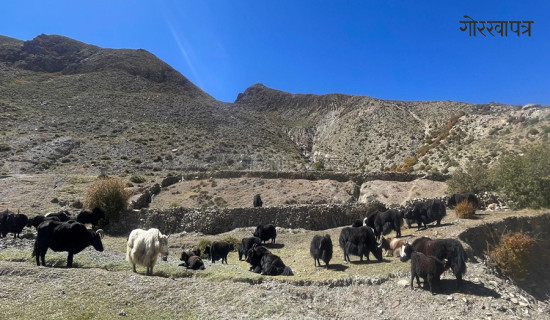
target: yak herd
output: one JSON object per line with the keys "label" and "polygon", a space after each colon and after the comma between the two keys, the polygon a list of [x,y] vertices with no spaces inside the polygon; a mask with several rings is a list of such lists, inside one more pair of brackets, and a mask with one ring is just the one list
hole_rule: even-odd
{"label": "yak herd", "polygon": [[[363,262],[363,255],[369,262],[371,253],[378,262],[383,261],[383,256],[399,256],[402,262],[411,260],[411,289],[415,278],[420,287],[419,278],[423,278],[424,284],[434,294],[434,288],[439,289],[439,281],[443,272],[450,269],[456,278],[458,289],[462,284],[462,278],[466,271],[467,256],[461,243],[455,239],[433,239],[422,237],[410,242],[401,237],[401,228],[405,222],[411,227],[416,222],[418,230],[435,221],[438,226],[446,213],[446,205],[451,208],[462,201],[469,201],[477,207],[479,203],[475,195],[469,194],[460,194],[449,197],[446,203],[439,199],[417,201],[405,209],[391,209],[371,212],[362,220],[357,220],[349,227],[342,228],[338,241],[343,253],[344,263],[351,263],[350,255],[357,256]],[[97,228],[101,219],[105,220],[105,213],[99,208],[95,208],[91,211],[81,211],[74,220],[68,211],[64,211],[38,216],[28,219],[25,215],[7,210],[0,213],[0,237],[6,237],[8,233],[13,233],[14,238],[18,237],[24,227],[36,227],[37,234],[32,255],[36,258],[37,265],[45,266],[45,255],[48,249],[68,252],[67,267],[72,267],[73,256],[89,246],[93,246],[97,251],[103,251],[102,239],[104,234],[103,230]],[[274,245],[277,234],[274,224],[258,225],[251,237],[244,237],[238,247],[239,260],[243,259],[250,264],[250,271],[264,275],[293,275],[292,269],[284,263],[280,257],[270,251],[264,244],[268,241]],[[147,268],[146,274],[151,276],[159,254],[166,261],[168,254],[168,236],[163,234],[155,227],[148,230],[136,229],[131,232],[127,241],[126,259],[132,266],[133,272],[136,272],[136,264]],[[333,255],[333,245],[330,235],[314,235],[310,245],[310,251],[315,267],[320,266],[322,260],[327,270]],[[227,264],[227,257],[230,252],[236,250],[234,244],[226,241],[215,241],[203,249],[211,263],[221,259],[222,264]],[[194,270],[204,270],[205,266],[199,249],[186,249],[181,254],[181,266]],[[257,194],[254,199],[254,206],[261,206],[261,200]],[[385,238],[393,230],[397,236],[391,240]],[[90,224],[93,229],[87,229],[85,224]]]}

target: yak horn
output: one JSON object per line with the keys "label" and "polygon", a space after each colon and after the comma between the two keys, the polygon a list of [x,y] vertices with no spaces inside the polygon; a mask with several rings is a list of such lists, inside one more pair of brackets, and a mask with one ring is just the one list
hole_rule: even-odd
{"label": "yak horn", "polygon": [[103,238],[105,234],[103,229],[99,229],[95,232],[101,237],[99,238]]}

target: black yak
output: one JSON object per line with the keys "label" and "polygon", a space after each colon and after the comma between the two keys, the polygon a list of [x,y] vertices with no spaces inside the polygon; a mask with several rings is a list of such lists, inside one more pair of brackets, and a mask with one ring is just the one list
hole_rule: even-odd
{"label": "black yak", "polygon": [[9,210],[6,210],[0,213],[0,237],[6,237],[6,236],[9,232],[10,226],[9,228],[8,219],[9,217],[14,215],[15,213]]}
{"label": "black yak", "polygon": [[260,194],[256,194],[253,199],[253,206],[256,207],[262,207],[263,203],[261,199],[261,198]]}
{"label": "black yak", "polygon": [[339,241],[340,246],[344,252],[344,262],[350,262],[349,254],[358,255],[363,262],[363,256],[364,254],[369,262],[369,252],[372,252],[375,257],[378,261],[382,261],[382,249],[376,241],[374,233],[370,227],[366,226],[363,226],[358,228],[348,227],[343,228],[340,234]]}
{"label": "black yak", "polygon": [[464,193],[460,194],[454,194],[450,196],[447,200],[447,205],[449,208],[453,208],[461,202],[465,200],[466,200],[473,204],[474,208],[479,208],[479,200],[475,194],[471,193]]}
{"label": "black yak", "polygon": [[415,276],[417,281],[418,286],[420,287],[419,277],[422,277],[424,280],[424,284],[428,283],[430,288],[430,292],[434,295],[433,287],[435,283],[439,286],[440,275],[441,276],[445,269],[444,262],[434,256],[427,256],[420,252],[412,252],[411,257],[411,277],[410,286],[412,290]]}
{"label": "black yak", "polygon": [[264,225],[258,225],[255,231],[252,236],[260,238],[264,244],[267,240],[271,239],[271,243],[275,243],[275,239],[277,235],[276,229],[274,225],[272,224],[268,224]]}
{"label": "black yak", "polygon": [[257,237],[246,237],[241,239],[241,245],[238,252],[239,257],[239,261],[241,261],[244,255],[244,257],[245,261],[248,255],[248,251],[252,248],[254,244],[261,244],[261,239]]}
{"label": "black yak", "polygon": [[33,256],[36,256],[36,262],[39,267],[41,261],[43,266],[45,266],[45,254],[49,248],[57,252],[64,251],[68,251],[67,267],[72,267],[73,255],[78,253],[87,247],[91,245],[98,251],[104,251],[101,239],[103,235],[103,231],[101,229],[97,231],[89,230],[82,224],[75,222],[70,223],[51,220],[46,220],[37,227],[37,237],[34,245]]}
{"label": "black yak", "polygon": [[457,280],[457,287],[460,289],[462,285],[462,277],[466,272],[467,266],[466,268],[467,255],[461,243],[455,239],[437,239],[433,240],[427,237],[424,237],[417,239],[410,244],[407,243],[402,246],[400,261],[404,262],[410,259],[412,252],[421,252],[429,256],[433,256],[440,260],[446,260],[445,268],[451,268]]}
{"label": "black yak", "polygon": [[27,226],[28,221],[28,217],[27,216],[23,214],[18,213],[16,214],[9,214],[6,221],[8,232],[10,232],[14,234],[14,238],[18,237],[22,231],[25,226]]}
{"label": "black yak", "polygon": [[358,219],[359,220],[355,220],[351,226],[354,227],[359,227],[363,226],[364,222],[362,220]]}
{"label": "black yak", "polygon": [[90,211],[81,211],[78,215],[77,214],[76,221],[83,224],[87,224],[87,223],[91,224],[93,229],[95,229],[98,225],[100,220],[103,219],[105,220],[105,213],[101,208],[97,207]]}
{"label": "black yak", "polygon": [[28,218],[27,227],[35,227],[36,230],[40,224],[46,220],[49,220],[60,221],[58,217],[56,216],[50,216],[46,217],[41,215],[38,215],[34,217],[29,219]]}
{"label": "black yak", "polygon": [[68,211],[64,210],[56,213],[47,213],[45,216],[46,218],[51,217],[56,217],[62,222],[66,222],[72,219],[71,215]]}
{"label": "black yak", "polygon": [[184,266],[188,269],[197,270],[204,270],[205,268],[204,264],[200,257],[200,249],[197,253],[197,251],[189,250],[184,250],[181,255],[180,260],[184,262],[179,266]]}
{"label": "black yak", "polygon": [[223,263],[227,264],[227,256],[229,252],[234,250],[234,246],[233,243],[231,243],[223,241],[214,241],[210,246],[210,258],[212,263],[215,263],[215,261],[221,259],[223,265]]}
{"label": "black yak", "polygon": [[257,273],[261,273],[263,275],[293,275],[292,269],[288,266],[285,265],[280,257],[271,253],[271,252],[264,247],[256,245],[254,245],[252,249],[249,250],[247,261],[251,264],[250,270]]}
{"label": "black yak", "polygon": [[403,224],[403,219],[399,210],[394,209],[390,209],[383,212],[378,212],[374,218],[374,225],[373,229],[377,239],[380,239],[380,236],[389,234],[394,229],[396,233],[396,237],[401,237],[401,229],[400,229]]}
{"label": "black yak", "polygon": [[310,244],[310,253],[314,260],[314,266],[320,266],[320,259],[324,261],[326,267],[328,270],[329,261],[331,260],[333,251],[333,245],[331,240],[330,235],[326,234],[325,236],[315,235],[312,240]]}
{"label": "black yak", "polygon": [[437,199],[431,199],[433,200],[421,201],[417,202],[405,213],[404,217],[409,220],[416,221],[418,226],[419,231],[423,224],[425,228],[427,228],[427,224],[436,221],[436,225],[440,225],[441,221],[446,215],[446,210],[445,206],[441,200]]}

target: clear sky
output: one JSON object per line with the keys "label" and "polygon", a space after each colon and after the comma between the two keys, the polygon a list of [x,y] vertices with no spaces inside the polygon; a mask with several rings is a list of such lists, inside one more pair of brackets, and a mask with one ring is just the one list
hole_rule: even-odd
{"label": "clear sky", "polygon": [[[514,104],[538,103],[550,105],[550,0],[531,1],[509,0],[487,1],[430,1],[414,0],[392,1],[375,0],[367,1],[289,1],[167,0],[13,1],[2,1],[0,34],[28,41],[40,34],[59,34],[102,47],[146,49],[168,63],[197,85],[217,99],[231,102],[250,85],[260,82],[269,87],[294,93],[344,93],[399,100],[448,100],[484,103],[493,101]],[[471,37],[459,30],[464,14],[476,20],[533,20],[532,36],[510,34],[506,37],[481,36]]]}

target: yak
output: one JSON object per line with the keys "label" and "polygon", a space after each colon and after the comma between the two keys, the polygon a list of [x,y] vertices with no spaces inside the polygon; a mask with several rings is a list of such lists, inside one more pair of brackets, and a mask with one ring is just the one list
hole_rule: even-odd
{"label": "yak", "polygon": [[455,239],[437,239],[433,240],[427,237],[421,237],[412,242],[412,244],[406,243],[402,246],[400,259],[403,263],[409,260],[413,252],[421,252],[428,256],[433,256],[440,260],[446,260],[445,269],[450,268],[457,279],[457,288],[461,289],[462,283],[462,278],[465,273],[467,268],[465,263],[467,260],[467,255],[461,243]]}
{"label": "yak", "polygon": [[453,208],[461,202],[465,201],[466,200],[473,204],[474,208],[479,208],[479,200],[475,194],[471,193],[463,193],[459,194],[454,194],[450,196],[447,200],[447,207],[452,208]]}
{"label": "yak", "polygon": [[351,227],[360,227],[364,225],[364,222],[362,220],[358,219],[356,220],[352,223]]}
{"label": "yak", "polygon": [[47,216],[47,217],[40,215],[35,216],[35,217],[28,219],[27,226],[27,227],[31,227],[34,226],[36,230],[40,224],[45,221],[48,220],[58,221],[61,222],[57,216]]}
{"label": "yak", "polygon": [[410,286],[413,290],[413,285],[414,279],[416,276],[417,285],[420,287],[419,277],[422,277],[424,281],[424,284],[429,283],[430,292],[434,294],[433,288],[436,283],[439,288],[440,275],[444,272],[445,268],[445,263],[439,259],[434,256],[428,256],[420,252],[412,252],[411,257],[411,277]]}
{"label": "yak", "polygon": [[100,219],[105,219],[105,213],[101,208],[97,207],[90,211],[82,211],[77,215],[76,220],[78,222],[85,224],[89,223],[90,224],[91,224],[93,229],[95,229],[99,223]]}
{"label": "yak", "polygon": [[184,262],[179,266],[184,266],[188,269],[197,270],[204,270],[205,268],[204,264],[201,258],[200,257],[200,249],[197,253],[197,251],[189,250],[184,250],[181,255],[180,260]]}
{"label": "yak", "polygon": [[248,255],[248,252],[252,247],[255,244],[261,244],[261,239],[257,237],[246,237],[241,239],[241,245],[238,251],[239,259],[240,262],[244,256],[245,261]]}
{"label": "yak", "polygon": [[227,256],[229,252],[234,250],[234,246],[233,243],[231,243],[223,241],[214,241],[210,246],[210,258],[212,263],[215,263],[215,261],[221,259],[223,265],[223,263],[227,264]]}
{"label": "yak", "polygon": [[253,205],[255,208],[258,207],[262,207],[263,203],[263,202],[261,198],[260,194],[256,194],[253,199]]}
{"label": "yak", "polygon": [[274,225],[272,224],[268,224],[264,225],[258,225],[255,231],[252,236],[260,238],[264,244],[267,240],[271,239],[271,243],[275,243],[275,239],[277,235],[276,229]]}
{"label": "yak", "polygon": [[138,229],[134,229],[130,234],[127,242],[126,259],[128,261],[132,264],[134,274],[136,271],[136,264],[144,266],[147,268],[146,275],[152,275],[155,264],[159,255],[162,254],[164,262],[166,261],[169,253],[168,250],[168,240],[169,236],[162,234],[157,228],[152,228],[148,230]]}
{"label": "yak", "polygon": [[42,266],[45,266],[45,256],[49,248],[57,252],[64,251],[68,251],[67,267],[72,267],[73,260],[73,256],[87,247],[91,245],[98,251],[102,252],[104,249],[101,239],[104,234],[102,229],[96,231],[87,229],[83,224],[75,222],[70,223],[51,220],[46,220],[37,227],[37,235],[32,256],[36,256],[36,262],[39,267],[41,259]]}
{"label": "yak", "polygon": [[331,260],[333,251],[333,246],[330,235],[326,234],[325,236],[315,235],[312,240],[310,244],[310,253],[314,260],[314,265],[321,267],[320,259],[324,261],[326,269],[328,269],[329,261]]}
{"label": "yak", "polygon": [[62,222],[66,222],[72,219],[71,215],[68,211],[64,210],[56,213],[48,213],[44,216],[47,218],[48,217],[56,217]]}
{"label": "yak", "polygon": [[389,234],[394,229],[396,233],[396,237],[401,237],[401,229],[400,229],[403,224],[403,219],[399,210],[394,209],[390,209],[383,212],[378,212],[375,217],[373,224],[374,224],[373,228],[377,239],[380,239],[380,236]]}
{"label": "yak", "polygon": [[419,231],[423,224],[425,228],[427,228],[427,224],[436,221],[436,225],[439,226],[442,220],[446,214],[446,210],[445,206],[441,200],[437,199],[431,199],[433,200],[421,201],[417,202],[405,213],[404,217],[408,220],[416,221],[418,226]]}
{"label": "yak", "polygon": [[13,214],[9,215],[6,221],[8,232],[14,233],[13,234],[15,239],[16,237],[20,237],[20,234],[25,226],[26,226],[28,222],[28,218],[27,216],[23,214],[17,213],[18,214]]}
{"label": "yak", "polygon": [[9,217],[14,215],[15,213],[7,209],[7,210],[4,211],[0,213],[0,237],[6,237],[6,236],[9,232],[10,226],[9,228],[8,219]]}
{"label": "yak", "polygon": [[369,252],[372,252],[375,257],[378,261],[382,261],[382,249],[376,241],[374,233],[370,227],[366,226],[363,226],[358,228],[348,227],[344,227],[341,231],[339,238],[339,244],[344,253],[344,260],[346,263],[350,262],[349,254],[360,256],[360,261],[363,261],[363,256],[364,254],[369,262]]}
{"label": "yak", "polygon": [[263,275],[293,275],[292,269],[284,264],[282,260],[279,256],[273,254],[268,250],[265,247],[259,246],[255,244],[252,249],[249,250],[247,261],[251,264],[250,270],[257,273],[261,273]]}

